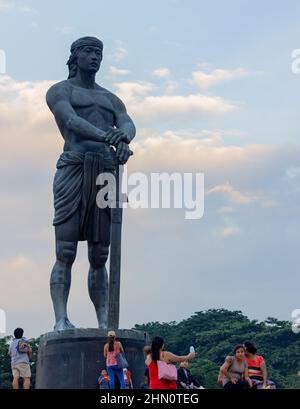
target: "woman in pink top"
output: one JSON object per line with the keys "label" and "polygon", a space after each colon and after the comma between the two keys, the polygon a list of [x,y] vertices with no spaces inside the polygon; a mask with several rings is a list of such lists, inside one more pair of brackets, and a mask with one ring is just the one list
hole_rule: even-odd
{"label": "woman in pink top", "polygon": [[117,359],[117,355],[120,353],[124,353],[124,350],[122,346],[121,342],[116,340],[116,333],[113,331],[108,331],[108,341],[104,347],[104,356],[106,359],[106,363],[107,371],[109,376],[110,384],[110,389],[115,389],[115,378],[117,377],[119,381],[121,389],[126,389],[126,386],[124,378],[123,369],[118,368]]}

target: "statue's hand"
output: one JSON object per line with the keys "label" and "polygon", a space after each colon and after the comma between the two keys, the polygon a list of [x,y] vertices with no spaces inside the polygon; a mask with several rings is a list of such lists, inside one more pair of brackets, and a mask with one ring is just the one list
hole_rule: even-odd
{"label": "statue's hand", "polygon": [[133,155],[133,153],[129,148],[128,144],[124,142],[119,142],[119,143],[116,150],[116,155],[120,164],[123,165],[128,161],[129,157]]}
{"label": "statue's hand", "polygon": [[123,142],[129,144],[130,142],[130,140],[127,134],[121,130],[116,128],[110,127],[110,128],[106,133],[106,142],[113,146],[117,147],[120,142]]}

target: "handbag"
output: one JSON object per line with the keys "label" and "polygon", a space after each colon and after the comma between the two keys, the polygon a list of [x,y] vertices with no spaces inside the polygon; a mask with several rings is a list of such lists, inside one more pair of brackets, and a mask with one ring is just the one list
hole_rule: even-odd
{"label": "handbag", "polygon": [[124,369],[129,367],[129,365],[127,359],[126,359],[124,354],[122,353],[118,353],[116,356],[117,364],[119,369]]}
{"label": "handbag", "polygon": [[168,364],[164,361],[160,360],[157,361],[158,373],[158,377],[160,380],[162,379],[170,381],[177,381],[177,370],[176,366],[172,364]]}

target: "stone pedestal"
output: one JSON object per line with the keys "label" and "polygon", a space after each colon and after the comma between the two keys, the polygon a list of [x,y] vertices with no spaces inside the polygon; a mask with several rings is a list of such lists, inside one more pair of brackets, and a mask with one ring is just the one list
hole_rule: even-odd
{"label": "stone pedestal", "polygon": [[[107,331],[99,329],[72,329],[64,331],[51,332],[41,336],[40,341],[37,364],[36,381],[36,389],[94,389],[98,388],[97,382],[101,369],[105,368],[105,359],[103,355],[104,344],[107,342]],[[144,361],[143,349],[148,341],[147,335],[142,332],[133,330],[116,330],[117,338],[123,345],[128,362],[132,377],[134,388],[139,388],[144,379],[145,364]]]}

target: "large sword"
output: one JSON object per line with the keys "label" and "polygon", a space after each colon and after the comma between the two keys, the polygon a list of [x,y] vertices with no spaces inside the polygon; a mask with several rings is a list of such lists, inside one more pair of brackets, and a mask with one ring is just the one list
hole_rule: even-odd
{"label": "large sword", "polygon": [[[120,195],[124,170],[124,165],[118,165],[116,173],[116,207],[111,209],[111,216],[112,220],[111,225],[111,235],[110,258],[109,294],[108,324],[108,328],[115,329],[119,329],[120,296],[121,261],[121,248],[122,228],[123,208],[122,206],[123,202],[127,202],[127,198],[124,194]],[[134,152],[130,151],[130,155],[132,156]]]}
{"label": "large sword", "polygon": [[110,258],[109,292],[109,299],[108,322],[108,328],[118,329],[119,327],[120,296],[120,284],[121,262],[121,247],[122,225],[122,220],[123,212],[122,203],[120,203],[120,182],[122,184],[123,166],[118,166],[116,173],[116,207],[111,209],[111,215],[112,219],[111,226],[111,235]]}

